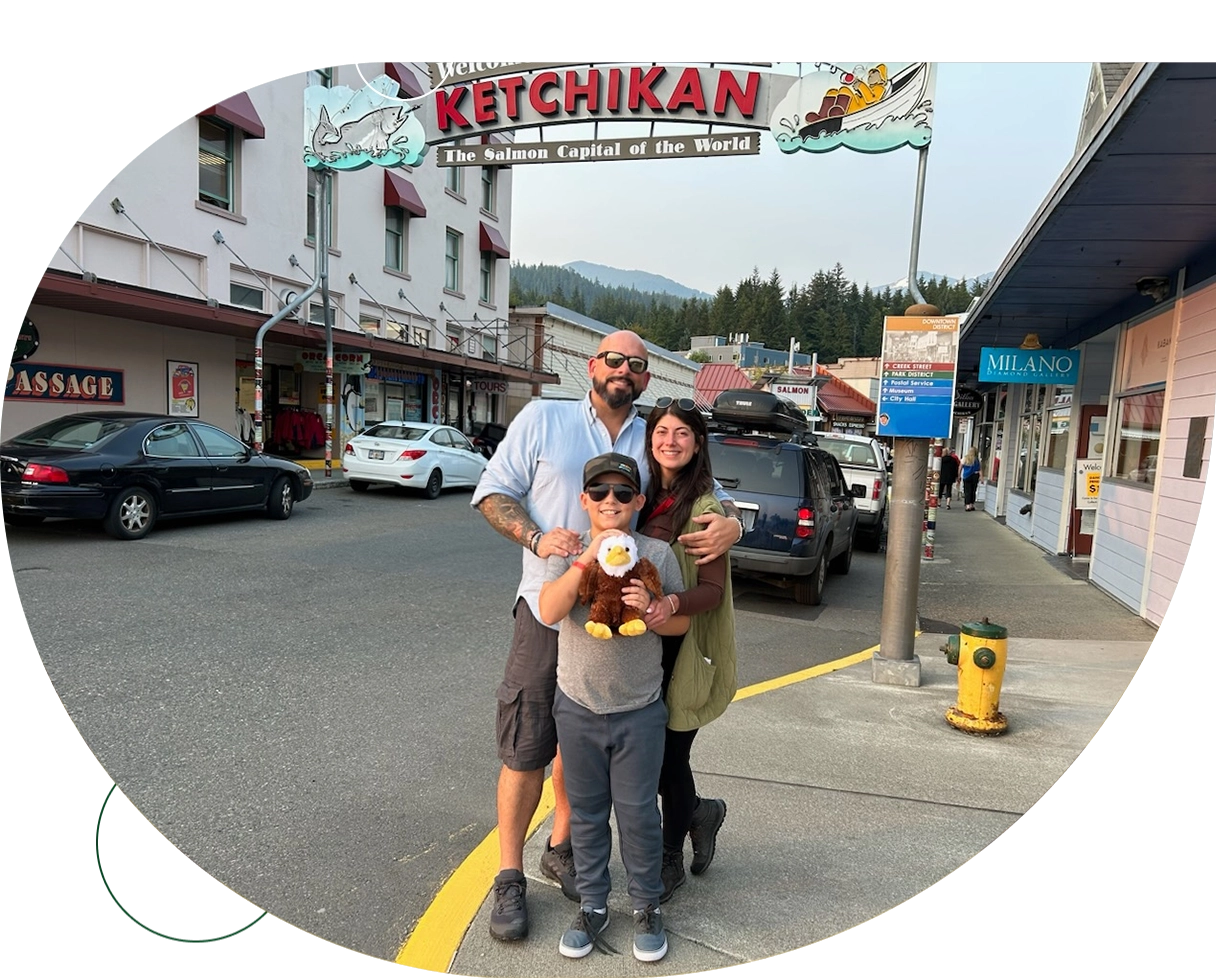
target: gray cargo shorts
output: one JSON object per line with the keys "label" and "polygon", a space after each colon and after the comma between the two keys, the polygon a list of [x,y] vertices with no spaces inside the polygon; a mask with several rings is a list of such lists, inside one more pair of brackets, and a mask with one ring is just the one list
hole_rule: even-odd
{"label": "gray cargo shorts", "polygon": [[499,758],[506,767],[518,771],[543,770],[556,757],[557,735],[552,711],[557,675],[557,631],[547,627],[536,619],[525,601],[520,597],[514,609],[514,631],[503,680],[497,691],[497,719],[496,726]]}

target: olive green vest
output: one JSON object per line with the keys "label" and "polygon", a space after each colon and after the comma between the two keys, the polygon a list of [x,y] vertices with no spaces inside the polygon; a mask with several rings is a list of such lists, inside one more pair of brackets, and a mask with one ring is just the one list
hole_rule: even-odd
{"label": "olive green vest", "polygon": [[[717,608],[693,616],[674,666],[666,701],[669,714],[668,727],[676,731],[686,731],[702,727],[722,714],[737,691],[735,622],[730,572],[728,568],[724,583],[723,599]],[[698,569],[695,561],[676,540],[671,544],[681,566],[686,588],[696,586]],[[691,517],[709,512],[724,513],[721,505],[711,493],[694,502]],[[681,532],[687,534],[704,528],[690,520]]]}

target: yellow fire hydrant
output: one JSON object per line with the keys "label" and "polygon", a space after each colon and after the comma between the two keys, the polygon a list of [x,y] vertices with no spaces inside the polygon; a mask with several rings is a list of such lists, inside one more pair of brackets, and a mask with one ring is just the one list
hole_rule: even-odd
{"label": "yellow fire hydrant", "polygon": [[958,666],[958,702],[946,711],[945,718],[949,724],[964,731],[988,735],[999,735],[1007,730],[1007,719],[999,710],[999,698],[1006,660],[1007,628],[990,623],[986,617],[981,621],[962,624],[959,636],[952,636],[942,648],[946,653],[947,661]]}

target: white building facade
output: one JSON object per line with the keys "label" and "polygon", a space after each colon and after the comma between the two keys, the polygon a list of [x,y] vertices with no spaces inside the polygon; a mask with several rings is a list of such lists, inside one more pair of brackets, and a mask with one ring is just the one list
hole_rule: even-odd
{"label": "white building facade", "polygon": [[[2,414],[4,438],[68,411],[105,408],[166,413],[174,364],[194,368],[197,417],[250,439],[254,401],[254,344],[260,327],[315,280],[317,179],[304,163],[303,91],[308,85],[362,87],[364,79],[387,73],[407,98],[422,95],[423,63],[379,63],[328,68],[279,79],[211,106],[164,135],[113,179],[66,233],[31,302],[26,321],[38,334],[37,350],[13,369]],[[480,421],[505,419],[507,385],[554,380],[527,367],[535,358],[522,349],[506,352],[511,204],[511,168],[440,168],[432,150],[419,166],[390,170],[376,166],[332,175],[328,288],[334,355],[333,451],[337,458],[344,440],[367,424],[391,418],[449,422],[468,431]],[[326,418],[324,300],[320,291],[296,313],[270,329],[263,342],[264,444],[271,450],[311,460],[323,456],[314,421]],[[308,418],[310,436],[288,422]]]}
{"label": "white building facade", "polygon": [[[614,327],[554,303],[542,306],[516,307],[511,309],[511,346],[523,348],[530,342],[539,352],[537,356],[539,369],[558,378],[556,382],[544,384],[534,392],[514,384],[511,402],[511,417],[534,396],[563,399],[580,399],[590,390],[588,366],[605,337],[618,330]],[[695,378],[700,365],[654,344],[646,342],[651,380],[637,405],[644,412],[662,396],[693,398]]]}

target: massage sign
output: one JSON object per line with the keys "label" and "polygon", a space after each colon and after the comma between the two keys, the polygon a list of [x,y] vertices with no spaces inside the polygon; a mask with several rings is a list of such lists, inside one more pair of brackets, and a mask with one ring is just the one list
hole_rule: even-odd
{"label": "massage sign", "polygon": [[26,361],[10,366],[5,392],[5,399],[95,403],[109,405],[124,404],[123,370],[40,363]]}
{"label": "massage sign", "polygon": [[[309,167],[348,170],[373,165],[396,167],[416,165],[432,146],[439,166],[509,166],[521,164],[754,155],[761,151],[762,133],[768,130],[781,152],[825,152],[842,146],[869,153],[927,145],[931,137],[936,65],[926,62],[869,62],[860,64],[682,63],[636,65],[609,63],[442,62],[429,64],[432,90],[417,98],[403,97],[395,80],[380,74],[362,89],[311,87],[305,90],[304,161]],[[650,132],[639,136],[637,126],[618,136],[610,132],[616,122],[648,123]],[[579,138],[563,139],[553,128],[580,123]],[[514,139],[516,129],[538,136],[525,142]],[[664,130],[661,123],[677,123],[680,131]],[[705,128],[688,133],[689,123]]]}

